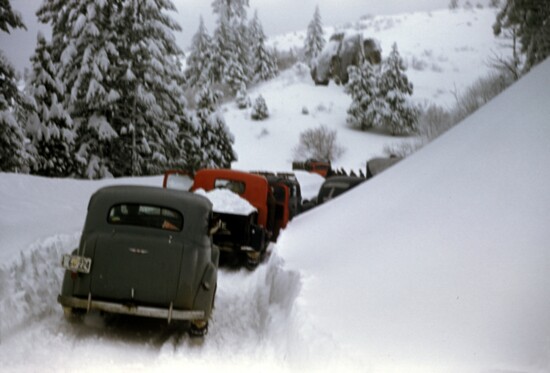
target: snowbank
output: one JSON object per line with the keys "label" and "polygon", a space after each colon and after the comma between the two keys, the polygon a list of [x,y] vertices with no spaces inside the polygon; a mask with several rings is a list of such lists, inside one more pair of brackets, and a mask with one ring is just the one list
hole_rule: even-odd
{"label": "snowbank", "polygon": [[374,371],[468,371],[509,370],[541,372],[550,370],[550,249],[550,195],[549,138],[550,59],[462,123],[414,155],[344,195],[297,218],[283,233],[275,248],[285,262],[285,269],[299,272],[303,285],[295,305],[317,329],[328,328],[336,344],[353,356],[360,366],[369,366]]}

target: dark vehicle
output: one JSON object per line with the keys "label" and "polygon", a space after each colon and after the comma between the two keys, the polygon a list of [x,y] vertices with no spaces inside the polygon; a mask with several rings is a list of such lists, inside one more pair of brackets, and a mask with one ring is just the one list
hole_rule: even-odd
{"label": "dark vehicle", "polygon": [[332,176],[325,180],[321,186],[317,197],[313,200],[304,202],[303,209],[307,210],[326,202],[344,193],[360,184],[367,179],[359,177],[351,176]]}
{"label": "dark vehicle", "polygon": [[403,159],[402,157],[397,157],[393,156],[388,158],[374,158],[368,161],[366,167],[366,178],[369,179],[384,171],[389,168]]}
{"label": "dark vehicle", "polygon": [[288,220],[292,220],[297,215],[301,212],[302,197],[300,185],[294,173],[286,172],[279,172],[275,173],[271,172],[253,171],[251,173],[260,175],[266,177],[270,185],[275,188],[281,185],[285,185],[288,189],[289,194],[288,201],[285,194],[279,193],[275,197],[279,202],[284,204],[289,207],[283,207],[284,210],[288,210]]}
{"label": "dark vehicle", "polygon": [[203,169],[196,172],[193,185],[190,190],[194,191],[200,188],[209,191],[218,188],[224,188],[232,191],[247,201],[257,210],[249,215],[245,216],[214,211],[216,217],[220,219],[221,227],[214,235],[214,243],[219,246],[223,253],[240,259],[244,256],[246,266],[251,270],[259,264],[266,253],[269,242],[276,240],[281,229],[287,226],[289,218],[289,204],[290,192],[288,186],[281,182],[277,183],[270,183],[265,176],[245,172],[227,169]]}
{"label": "dark vehicle", "polygon": [[187,320],[191,322],[190,335],[199,336],[206,334],[216,292],[219,251],[212,243],[212,204],[208,199],[192,193],[146,186],[112,186],[100,189],[90,199],[87,215],[79,246],[72,254],[63,256],[62,265],[66,270],[61,291],[58,300],[67,315],[81,311],[99,310],[103,312],[125,314],[166,319],[169,323],[173,320]]}

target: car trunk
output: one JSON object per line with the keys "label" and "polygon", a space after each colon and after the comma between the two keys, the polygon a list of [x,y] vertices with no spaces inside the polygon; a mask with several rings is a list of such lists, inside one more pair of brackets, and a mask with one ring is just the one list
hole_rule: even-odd
{"label": "car trunk", "polygon": [[[112,235],[100,235],[96,243],[92,266],[91,293],[93,298],[122,302],[156,305],[169,305],[174,299],[176,295],[184,243],[176,241],[169,233],[151,231],[145,234],[133,232],[123,233],[116,233]],[[166,235],[166,240],[159,240],[158,234]]]}

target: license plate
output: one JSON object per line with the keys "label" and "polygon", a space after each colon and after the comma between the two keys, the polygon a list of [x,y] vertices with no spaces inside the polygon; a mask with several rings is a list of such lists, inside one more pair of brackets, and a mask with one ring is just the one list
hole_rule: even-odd
{"label": "license plate", "polygon": [[84,257],[66,254],[62,258],[62,267],[66,269],[74,272],[89,273],[90,271],[92,259]]}

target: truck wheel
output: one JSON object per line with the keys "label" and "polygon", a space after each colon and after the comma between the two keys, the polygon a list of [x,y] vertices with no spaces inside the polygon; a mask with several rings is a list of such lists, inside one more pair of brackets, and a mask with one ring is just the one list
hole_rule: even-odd
{"label": "truck wheel", "polygon": [[245,258],[246,262],[245,263],[245,267],[249,270],[253,270],[258,267],[262,259],[262,257],[261,252],[257,252],[255,251],[253,252],[247,252]]}

